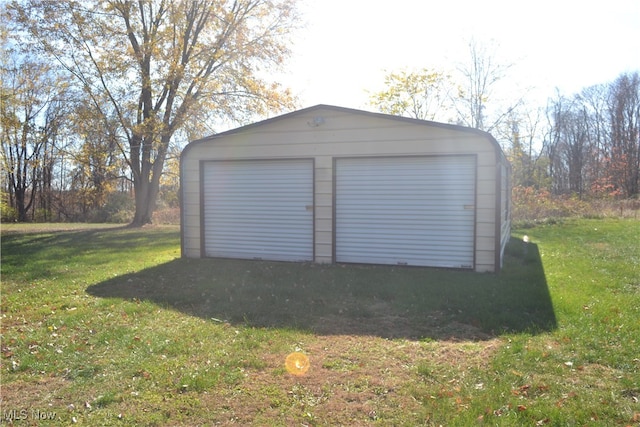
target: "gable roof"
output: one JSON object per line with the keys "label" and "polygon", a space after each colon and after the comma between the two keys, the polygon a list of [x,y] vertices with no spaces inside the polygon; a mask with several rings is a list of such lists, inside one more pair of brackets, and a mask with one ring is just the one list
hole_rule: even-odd
{"label": "gable roof", "polygon": [[387,120],[392,120],[415,124],[421,126],[438,127],[455,131],[474,134],[488,139],[494,145],[497,157],[506,162],[506,158],[500,145],[494,137],[489,133],[478,129],[457,125],[425,120],[355,109],[323,104],[319,104],[314,106],[305,108],[253,123],[202,138],[191,142],[184,148],[183,153],[191,146],[214,141],[219,138],[249,130],[272,123],[292,118],[301,115],[316,111],[333,111],[348,114],[357,114]]}

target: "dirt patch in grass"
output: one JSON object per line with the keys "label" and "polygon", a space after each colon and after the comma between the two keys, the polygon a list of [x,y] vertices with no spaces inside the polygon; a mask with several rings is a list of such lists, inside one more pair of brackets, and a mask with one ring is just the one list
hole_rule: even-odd
{"label": "dirt patch in grass", "polygon": [[[259,356],[261,364],[243,369],[243,378],[236,383],[216,386],[202,391],[179,390],[158,390],[153,399],[131,397],[114,399],[99,415],[101,405],[93,396],[78,395],[77,385],[61,377],[44,376],[32,381],[18,380],[2,388],[2,408],[21,410],[53,410],[60,424],[74,418],[86,422],[98,420],[103,423],[130,425],[141,415],[158,414],[158,425],[339,425],[366,426],[378,421],[398,425],[421,418],[425,406],[413,394],[411,387],[426,380],[417,367],[427,364],[435,372],[443,372],[453,377],[440,377],[435,380],[446,384],[465,371],[472,369],[486,369],[502,341],[497,339],[474,342],[390,340],[374,336],[350,335],[310,335],[302,335],[300,342],[292,344],[291,350],[303,352],[310,359],[310,369],[302,376],[291,375],[285,368],[286,352],[265,352]],[[117,395],[128,396],[129,390],[121,390]]]}
{"label": "dirt patch in grass", "polygon": [[54,376],[42,376],[32,381],[27,381],[21,380],[10,383],[9,385],[3,384],[0,396],[1,407],[8,411],[15,410],[19,412],[22,410],[45,410],[49,407],[55,404],[57,405],[62,398],[59,392],[68,386],[68,381],[63,378]]}
{"label": "dirt patch in grass", "polygon": [[426,343],[402,340],[391,340],[370,336],[336,335],[330,336],[310,336],[309,342],[300,343],[300,350],[309,356],[311,368],[304,376],[295,376],[287,373],[284,367],[285,354],[264,354],[265,369],[246,371],[246,380],[233,390],[224,389],[214,391],[202,397],[203,405],[211,409],[215,415],[214,424],[219,425],[248,425],[252,423],[262,425],[370,425],[381,418],[391,423],[390,414],[414,415],[422,411],[422,403],[409,397],[408,384],[421,381],[416,366],[423,363],[462,370],[487,366],[491,356],[501,343],[496,339],[474,343],[442,342]]}

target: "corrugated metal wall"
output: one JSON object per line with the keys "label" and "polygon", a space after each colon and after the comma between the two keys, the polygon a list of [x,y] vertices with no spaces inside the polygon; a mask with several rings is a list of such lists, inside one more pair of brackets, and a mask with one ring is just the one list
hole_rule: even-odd
{"label": "corrugated metal wall", "polygon": [[506,163],[500,165],[500,186],[498,191],[500,191],[500,200],[501,204],[500,209],[500,233],[499,264],[501,268],[502,266],[503,257],[506,246],[510,240],[511,228],[511,188],[510,169]]}
{"label": "corrugated metal wall", "polygon": [[422,157],[392,157],[342,158],[336,160],[335,244],[336,262],[392,264],[462,268],[474,268],[474,256],[476,156],[426,156]]}
{"label": "corrugated metal wall", "polygon": [[277,160],[214,161],[205,163],[203,167],[204,225],[204,238],[205,256],[286,261],[313,261],[313,159],[291,160]]}

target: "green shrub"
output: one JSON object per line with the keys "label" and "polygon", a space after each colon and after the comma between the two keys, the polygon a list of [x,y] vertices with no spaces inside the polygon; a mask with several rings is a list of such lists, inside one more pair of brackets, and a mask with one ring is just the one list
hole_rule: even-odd
{"label": "green shrub", "polygon": [[134,200],[129,194],[122,192],[115,192],[109,194],[106,202],[104,206],[89,213],[87,217],[87,221],[93,223],[125,223],[129,222],[133,219],[134,211]]}
{"label": "green shrub", "polygon": [[18,218],[18,213],[16,209],[10,206],[5,201],[0,201],[0,214],[2,222],[16,222]]}

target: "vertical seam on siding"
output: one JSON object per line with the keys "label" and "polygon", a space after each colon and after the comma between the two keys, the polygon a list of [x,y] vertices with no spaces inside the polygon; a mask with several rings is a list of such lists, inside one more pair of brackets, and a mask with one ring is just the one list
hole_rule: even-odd
{"label": "vertical seam on siding", "polygon": [[179,177],[180,181],[179,194],[180,216],[180,254],[181,258],[185,258],[185,235],[184,233],[185,229],[184,196],[183,173],[183,163],[181,158],[179,166]]}
{"label": "vertical seam on siding", "polygon": [[312,166],[312,183],[311,187],[312,195],[312,256],[313,263],[317,263],[316,254],[316,235],[317,231],[316,216],[316,157],[311,158]]}
{"label": "vertical seam on siding", "polygon": [[336,217],[336,203],[337,175],[336,171],[337,159],[336,157],[332,157],[332,244],[332,263],[335,264],[336,262],[336,228],[337,224]]}
{"label": "vertical seam on siding", "polygon": [[200,224],[199,228],[200,238],[200,258],[206,258],[205,247],[206,249],[205,240],[205,233],[204,226],[205,220],[204,216],[205,212],[204,187],[204,177],[205,161],[200,160],[199,165],[199,174],[200,176],[199,180],[200,186],[199,190],[200,206],[200,216],[199,220]]}
{"label": "vertical seam on siding", "polygon": [[478,183],[479,176],[478,159],[478,155],[474,154],[474,182],[473,181],[474,189],[474,202],[473,235],[473,262],[472,271],[476,272],[477,265],[478,233],[478,224],[477,226],[478,218],[478,192],[479,188]]}
{"label": "vertical seam on siding", "polygon": [[494,273],[498,273],[500,271],[502,238],[502,227],[501,214],[502,196],[501,192],[502,182],[502,164],[496,156],[496,170],[494,178],[495,182],[494,190],[495,192],[495,209],[494,220],[495,224],[494,229]]}

